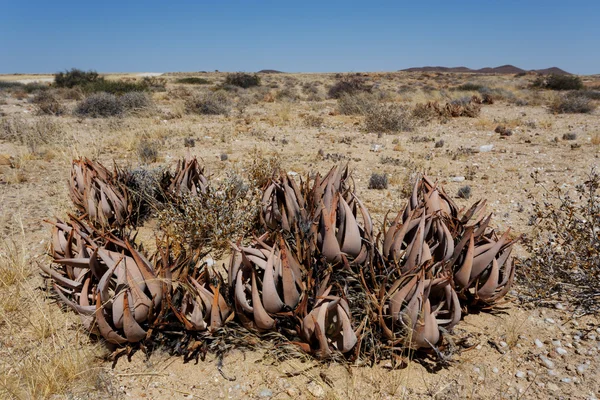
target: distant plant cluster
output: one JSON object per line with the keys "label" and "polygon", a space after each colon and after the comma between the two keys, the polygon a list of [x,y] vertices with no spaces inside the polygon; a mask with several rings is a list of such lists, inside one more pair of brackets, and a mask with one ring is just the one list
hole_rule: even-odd
{"label": "distant plant cluster", "polygon": [[261,85],[260,77],[256,74],[250,74],[239,72],[235,73],[231,73],[226,76],[225,80],[225,84],[239,87],[247,89],[248,88]]}
{"label": "distant plant cluster", "polygon": [[536,88],[548,89],[553,90],[578,90],[583,89],[584,86],[582,80],[578,76],[572,75],[550,75],[546,76],[542,75],[537,78],[533,83],[532,86]]}

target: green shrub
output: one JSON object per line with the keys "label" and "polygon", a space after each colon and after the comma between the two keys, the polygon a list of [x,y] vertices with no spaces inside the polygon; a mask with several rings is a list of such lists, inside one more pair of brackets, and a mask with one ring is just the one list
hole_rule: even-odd
{"label": "green shrub", "polygon": [[106,80],[102,79],[97,81],[88,83],[82,86],[82,91],[89,93],[97,93],[101,92],[119,95],[130,92],[141,92],[149,90],[149,88],[147,84],[143,82],[128,82],[120,80]]}
{"label": "green shrub", "polygon": [[224,115],[229,113],[231,106],[231,100],[225,91],[215,91],[197,95],[191,98],[186,101],[186,108],[188,112],[204,115],[217,115],[222,114]]}
{"label": "green shrub", "polygon": [[226,76],[225,80],[225,84],[239,87],[244,88],[249,88],[255,86],[259,86],[261,82],[260,77],[255,74],[250,74],[240,72],[236,73],[231,73]]}
{"label": "green shrub", "polygon": [[70,71],[60,72],[54,75],[54,82],[55,86],[59,87],[63,87],[72,88],[76,86],[80,86],[99,81],[103,80],[96,71],[91,70],[86,72],[75,68],[72,68]]}
{"label": "green shrub", "polygon": [[475,83],[470,82],[459,85],[451,90],[460,91],[479,91],[487,89],[489,90],[489,88],[483,85],[476,83]]}
{"label": "green shrub", "polygon": [[540,76],[533,82],[532,86],[538,88],[548,89],[553,90],[576,90],[583,89],[583,84],[582,80],[578,76],[572,75],[557,75],[553,74],[548,76]]}
{"label": "green shrub", "polygon": [[74,111],[75,114],[81,116],[95,118],[104,117],[119,116],[123,114],[124,110],[123,104],[114,94],[102,93],[95,93],[90,95],[78,103]]}
{"label": "green shrub", "polygon": [[340,98],[344,94],[354,94],[360,92],[372,92],[372,86],[368,85],[362,77],[356,76],[342,76],[334,85],[329,88],[328,94],[330,98]]}
{"label": "green shrub", "polygon": [[186,77],[184,78],[180,78],[175,81],[176,83],[183,84],[192,84],[199,85],[210,84],[211,82],[203,78],[195,77]]}

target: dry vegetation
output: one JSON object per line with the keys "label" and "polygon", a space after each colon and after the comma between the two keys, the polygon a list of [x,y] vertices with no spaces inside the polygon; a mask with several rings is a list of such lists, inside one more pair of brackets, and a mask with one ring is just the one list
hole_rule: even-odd
{"label": "dry vegetation", "polygon": [[[582,82],[558,91],[533,75],[518,76],[435,73],[383,73],[348,75],[202,73],[198,74],[167,74],[157,78],[113,76],[55,87],[44,83],[18,83],[19,76],[0,76],[0,375],[0,397],[14,398],[89,397],[234,397],[315,398],[541,398],[568,396],[591,398],[598,395],[598,316],[589,312],[598,308],[597,174],[590,172],[600,152],[597,77],[584,77]],[[335,162],[349,162],[357,192],[379,228],[387,211],[400,212],[418,171],[444,183],[453,200],[461,207],[485,197],[501,232],[509,226],[526,235],[525,247],[517,246],[517,281],[502,312],[467,315],[447,341],[453,344],[440,354],[380,362],[372,367],[322,365],[309,358],[291,358],[274,348],[230,352],[222,361],[211,355],[196,365],[159,349],[133,354],[131,363],[122,357],[112,370],[105,345],[87,335],[75,314],[61,310],[46,290],[36,264],[49,264],[49,225],[40,221],[51,216],[63,218],[72,210],[66,184],[73,159],[82,156],[131,170],[141,198],[161,197],[149,188],[182,157],[197,156],[217,190],[209,200],[191,199],[185,205],[193,218],[181,219],[181,214],[134,198],[143,213],[162,212],[162,223],[171,226],[171,234],[192,247],[200,244],[226,249],[227,239],[249,226],[244,212],[253,210],[244,192],[226,193],[226,188],[263,188],[276,168],[292,177],[327,170]],[[153,252],[160,225],[140,217],[137,241]],[[206,254],[219,267],[228,261],[229,251]],[[219,209],[224,217],[212,221],[204,211]]]}

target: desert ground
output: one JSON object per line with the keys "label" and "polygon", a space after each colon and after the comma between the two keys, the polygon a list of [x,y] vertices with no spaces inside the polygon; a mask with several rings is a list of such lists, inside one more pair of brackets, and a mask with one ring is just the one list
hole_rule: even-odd
{"label": "desert ground", "polygon": [[[387,359],[371,365],[314,361],[311,357],[279,359],[268,343],[254,350],[233,349],[220,361],[213,355],[189,362],[160,348],[109,361],[110,350],[99,340],[88,336],[74,313],[60,308],[45,287],[37,264],[49,264],[50,225],[43,220],[66,216],[72,209],[67,186],[73,158],[84,157],[129,168],[173,167],[180,158],[197,156],[212,182],[219,182],[232,172],[244,178],[253,164],[275,159],[288,174],[301,177],[315,171],[326,173],[334,164],[349,163],[358,193],[380,228],[389,209],[394,214],[402,209],[411,180],[420,172],[441,183],[460,207],[485,197],[499,233],[510,227],[517,234],[532,235],[533,202],[542,200],[543,187],[535,184],[532,175],[549,187],[556,183],[566,191],[585,181],[600,154],[600,112],[554,113],[550,107],[562,93],[529,88],[535,76],[405,72],[359,74],[359,78],[370,87],[371,94],[338,100],[327,95],[329,88],[341,78],[335,74],[261,74],[259,87],[220,89],[223,112],[215,115],[196,113],[190,105],[193,97],[216,93],[226,76],[226,73],[108,74],[106,80],[140,81],[144,76],[159,80],[160,90],[148,90],[152,105],[117,116],[94,118],[72,112],[86,95],[74,89],[49,89],[61,105],[60,115],[45,115],[33,100],[36,94],[15,86],[0,92],[0,398],[37,398],[193,398],[353,399],[357,398],[596,399],[600,394],[600,319],[596,313],[584,313],[562,298],[532,299],[529,288],[534,276],[520,274],[504,303],[492,310],[466,315],[452,333],[450,339],[467,343],[451,352],[448,363],[439,363],[435,357],[416,356],[397,369]],[[494,104],[481,104],[478,115],[441,118],[407,113],[417,105],[436,100],[440,104],[482,95],[482,87],[489,88]],[[53,75],[3,75],[0,82],[51,84]],[[392,113],[405,112],[401,125],[369,124],[368,113]],[[140,228],[140,240],[146,240],[150,250],[157,226],[151,221]],[[388,175],[387,189],[369,189],[369,183],[373,173]],[[531,255],[521,243],[516,244],[517,268]],[[342,108],[354,100],[371,111],[353,113]],[[177,83],[181,77],[201,77],[209,82],[202,85]],[[599,88],[600,76],[581,77],[586,88]],[[227,264],[228,252],[213,255],[217,265]],[[470,199],[457,196],[463,187],[470,186]],[[500,134],[498,125],[511,134]]]}

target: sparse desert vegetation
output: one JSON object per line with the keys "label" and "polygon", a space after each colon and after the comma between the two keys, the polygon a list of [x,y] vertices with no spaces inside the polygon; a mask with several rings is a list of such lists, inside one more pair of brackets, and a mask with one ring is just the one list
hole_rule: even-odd
{"label": "sparse desert vegetation", "polygon": [[[0,374],[0,398],[90,397],[94,398],[157,397],[258,397],[269,391],[278,398],[545,398],[567,396],[590,398],[599,394],[598,245],[598,173],[593,168],[600,152],[599,77],[422,72],[335,74],[168,73],[150,79],[133,74],[111,75],[72,70],[49,77],[47,83],[22,83],[23,76],[0,76]],[[122,356],[111,369],[113,349],[87,333],[76,314],[60,308],[37,266],[51,264],[51,225],[41,221],[54,217],[66,220],[73,209],[67,188],[73,160],[85,157],[132,172],[127,181],[135,194],[130,199],[137,216],[130,221],[138,231],[135,241],[149,255],[154,254],[167,232],[174,247],[188,254],[199,250],[199,262],[222,272],[229,263],[231,242],[252,240],[254,217],[261,204],[261,194],[275,175],[297,180],[325,173],[335,164],[350,165],[353,192],[370,212],[376,231],[390,226],[392,217],[402,210],[420,173],[441,184],[460,209],[484,197],[498,233],[507,231],[511,241],[523,233],[523,240],[513,246],[517,278],[502,307],[494,312],[467,313],[453,331],[441,333],[444,345],[417,355],[408,350],[366,366],[359,358],[323,363],[305,355],[294,356],[269,342],[259,344],[253,335],[239,335],[255,349],[232,350],[226,342],[185,342],[186,347],[175,351],[168,342],[143,350],[131,344],[131,362]],[[179,160],[196,158],[205,169],[201,172],[212,184],[210,196],[188,198],[176,206],[168,202],[169,189],[157,190],[167,170],[176,172]],[[193,354],[204,361],[186,363],[182,354]]]}

